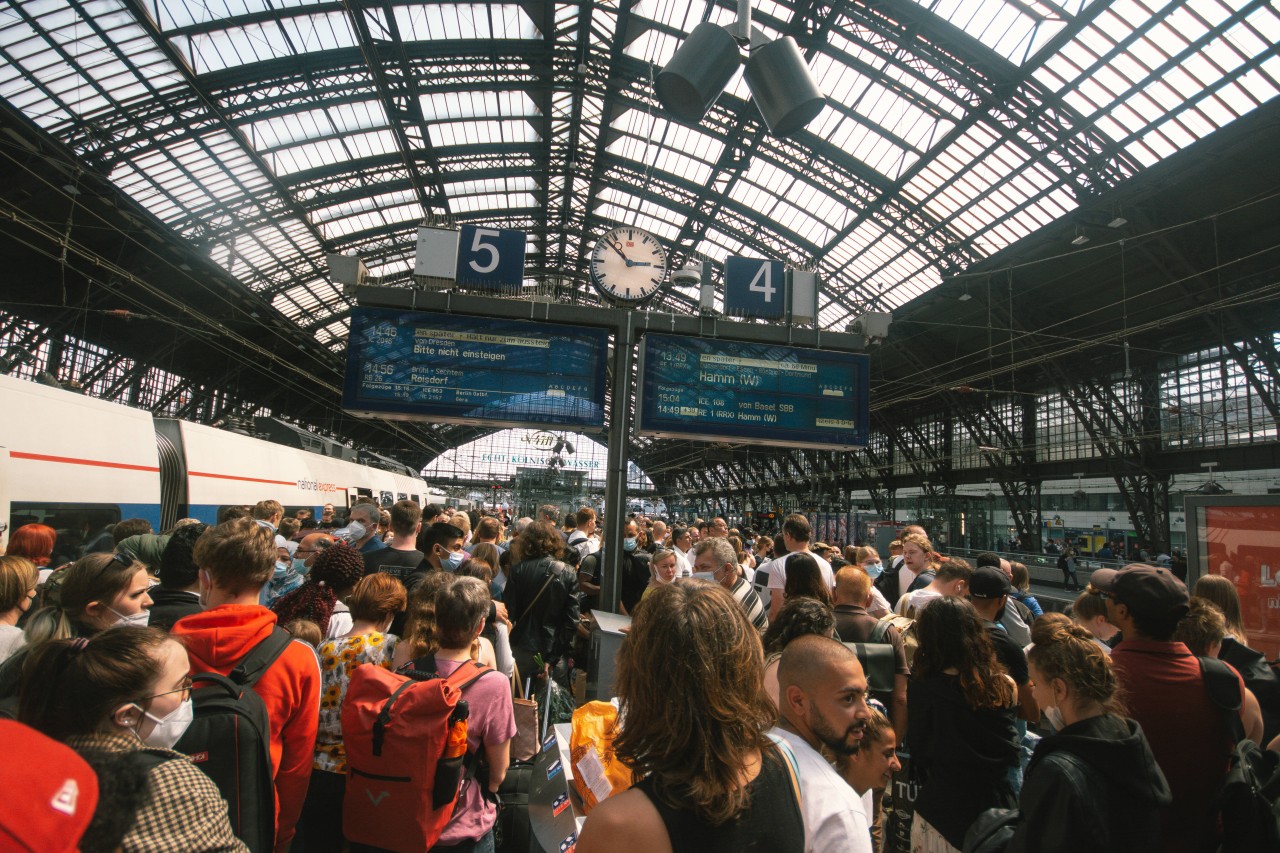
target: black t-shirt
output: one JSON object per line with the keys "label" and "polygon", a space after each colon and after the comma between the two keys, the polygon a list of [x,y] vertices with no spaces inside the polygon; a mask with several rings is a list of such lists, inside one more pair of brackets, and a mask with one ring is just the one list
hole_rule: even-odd
{"label": "black t-shirt", "polygon": [[1004,628],[996,623],[983,622],[994,645],[997,658],[1006,668],[1009,674],[1016,684],[1020,686],[1027,684],[1030,679],[1027,658],[1021,647],[1012,639]]}
{"label": "black t-shirt", "polygon": [[418,550],[401,550],[389,547],[363,554],[366,576],[380,571],[395,576],[407,585],[408,576],[416,571],[424,559],[424,553]]}

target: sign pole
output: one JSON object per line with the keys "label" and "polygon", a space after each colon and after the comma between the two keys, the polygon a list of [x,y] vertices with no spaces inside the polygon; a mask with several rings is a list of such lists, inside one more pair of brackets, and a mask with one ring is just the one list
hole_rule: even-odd
{"label": "sign pole", "polygon": [[611,612],[619,612],[623,528],[626,514],[626,492],[627,458],[630,439],[629,406],[632,397],[631,378],[634,331],[632,327],[633,313],[628,311],[624,321],[614,333],[613,375],[608,446],[604,518],[605,535],[604,562],[601,568],[601,608]]}

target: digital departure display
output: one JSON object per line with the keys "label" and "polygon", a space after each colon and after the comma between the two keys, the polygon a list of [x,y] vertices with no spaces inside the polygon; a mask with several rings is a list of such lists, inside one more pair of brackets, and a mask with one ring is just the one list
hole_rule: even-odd
{"label": "digital departure display", "polygon": [[843,448],[866,446],[869,415],[869,361],[866,355],[785,346],[648,333],[641,346],[637,431],[644,436],[749,442],[788,446]]}
{"label": "digital departure display", "polygon": [[379,418],[513,427],[553,425],[576,428],[603,427],[608,334],[606,330],[536,322],[494,319],[449,314],[358,308],[352,312],[343,400],[344,409],[354,414]]}

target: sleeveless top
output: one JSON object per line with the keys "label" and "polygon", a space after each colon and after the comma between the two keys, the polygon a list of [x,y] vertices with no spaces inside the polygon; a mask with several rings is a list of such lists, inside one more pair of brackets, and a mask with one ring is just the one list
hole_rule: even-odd
{"label": "sleeveless top", "polygon": [[673,853],[790,853],[804,849],[805,829],[792,774],[778,748],[772,744],[763,752],[760,773],[747,787],[749,798],[746,808],[734,818],[719,826],[711,825],[691,810],[673,808],[655,793],[660,784],[652,774],[635,785],[653,804],[661,817],[671,842]]}

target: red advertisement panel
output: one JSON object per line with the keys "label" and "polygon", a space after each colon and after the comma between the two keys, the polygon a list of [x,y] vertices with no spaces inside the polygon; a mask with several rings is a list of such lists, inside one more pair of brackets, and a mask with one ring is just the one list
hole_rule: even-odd
{"label": "red advertisement panel", "polygon": [[1205,526],[1201,533],[1201,547],[1208,556],[1208,572],[1229,578],[1235,583],[1241,602],[1245,627],[1248,632],[1248,645],[1264,653],[1270,659],[1280,658],[1280,506],[1243,506],[1229,507],[1207,506],[1205,510]]}

